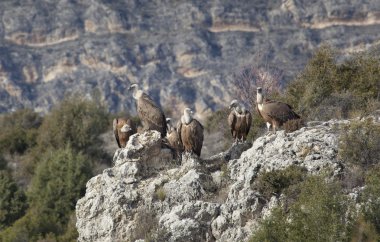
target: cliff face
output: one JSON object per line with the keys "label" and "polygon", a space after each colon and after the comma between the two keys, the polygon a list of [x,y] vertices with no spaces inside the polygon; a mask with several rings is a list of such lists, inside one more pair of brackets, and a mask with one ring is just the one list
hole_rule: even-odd
{"label": "cliff face", "polygon": [[225,152],[203,160],[183,156],[182,164],[175,163],[168,149],[162,149],[159,132],[151,131],[133,136],[125,149],[118,149],[114,156],[114,166],[87,182],[86,195],[78,201],[76,208],[77,226],[79,233],[79,241],[134,241],[138,239],[152,238],[156,241],[247,241],[257,224],[258,218],[265,217],[279,201],[275,195],[268,202],[252,185],[258,175],[264,171],[283,169],[293,164],[306,168],[308,173],[317,174],[324,168],[331,168],[333,176],[341,173],[345,166],[337,157],[338,145],[337,127],[350,121],[309,122],[308,126],[287,135],[282,131],[258,138],[254,143],[240,144],[232,147]]}
{"label": "cliff face", "polygon": [[164,107],[180,108],[190,104],[202,115],[230,101],[232,93],[231,86],[232,75],[245,65],[279,69],[284,75],[283,81],[289,80],[302,68],[313,50],[323,42],[327,42],[347,53],[363,50],[379,44],[380,4],[376,1],[313,1],[264,1],[260,0],[237,2],[219,0],[211,1],[161,1],[127,0],[110,1],[96,0],[43,0],[39,1],[25,0],[0,1],[0,106],[0,113],[24,107],[28,107],[44,113],[66,95],[76,92],[84,96],[93,96],[104,102],[111,111],[134,111],[134,106],[127,88],[131,82],[139,82]]}

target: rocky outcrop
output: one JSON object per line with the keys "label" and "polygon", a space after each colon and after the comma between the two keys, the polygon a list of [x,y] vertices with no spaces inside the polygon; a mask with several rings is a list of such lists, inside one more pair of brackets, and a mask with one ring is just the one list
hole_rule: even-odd
{"label": "rocky outcrop", "polygon": [[[189,1],[127,0],[114,1],[92,0],[84,1],[54,0],[26,1],[15,0],[11,1],[0,1],[0,106],[0,112],[7,112],[24,107],[45,113],[66,96],[75,93],[89,97],[94,96],[113,112],[125,111],[134,112],[134,103],[127,89],[131,82],[139,82],[142,87],[148,89],[153,98],[164,107],[179,109],[190,104],[200,116],[204,116],[230,102],[233,95],[233,74],[239,72],[244,66],[253,65],[266,71],[276,69],[274,73],[283,73],[283,83],[289,80],[302,69],[313,51],[322,43],[327,42],[340,49],[342,53],[367,50],[373,46],[379,46],[380,7],[377,1],[352,0],[348,2],[335,0],[309,1],[280,0],[272,1],[261,0],[233,2],[224,0],[202,1]],[[178,118],[181,112],[171,114]]]}
{"label": "rocky outcrop", "polygon": [[258,138],[252,143],[235,145],[225,152],[203,160],[183,155],[181,164],[172,158],[170,150],[163,148],[159,133],[152,131],[132,136],[125,148],[117,150],[114,156],[114,166],[103,171],[103,173],[91,179],[87,184],[85,196],[79,200],[76,207],[77,227],[79,234],[79,241],[135,241],[139,239],[152,239],[156,241],[247,241],[257,224],[258,219],[268,214],[271,208],[277,204],[277,199],[274,195],[268,202],[258,191],[253,189],[252,184],[260,172],[285,168],[293,164],[307,168],[308,173],[315,174],[328,166],[335,175],[340,173],[344,167],[337,157],[338,139],[336,128],[350,121],[331,121],[327,122],[315,122],[292,133],[281,131]]}

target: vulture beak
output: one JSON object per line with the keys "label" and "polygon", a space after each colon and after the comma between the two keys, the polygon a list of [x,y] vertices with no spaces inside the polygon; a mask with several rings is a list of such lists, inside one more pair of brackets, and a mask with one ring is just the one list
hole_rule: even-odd
{"label": "vulture beak", "polygon": [[121,132],[127,132],[131,130],[130,126],[128,125],[123,125],[121,129]]}
{"label": "vulture beak", "polygon": [[131,84],[129,88],[128,87],[128,91],[132,90],[133,88],[137,87],[137,84]]}

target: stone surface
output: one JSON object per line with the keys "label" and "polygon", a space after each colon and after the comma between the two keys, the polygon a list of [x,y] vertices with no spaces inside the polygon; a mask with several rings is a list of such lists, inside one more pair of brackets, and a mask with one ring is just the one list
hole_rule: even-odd
{"label": "stone surface", "polygon": [[[284,75],[283,82],[289,81],[302,68],[316,47],[326,42],[338,48],[341,53],[354,53],[379,45],[380,1],[365,1],[361,0],[341,1],[336,0],[308,1],[280,0],[270,1],[262,0],[233,2],[225,0],[197,1],[120,0],[116,1],[94,0],[5,0],[0,3],[0,112],[6,112],[25,107],[45,113],[66,96],[76,93],[89,98],[93,97],[105,104],[111,112],[123,111],[134,112],[134,103],[127,88],[131,82],[138,82],[164,107],[182,109],[184,105],[191,105],[199,116],[204,116],[231,101],[233,93],[232,85],[233,75],[244,66],[253,65],[271,70],[278,68]],[[171,114],[178,118],[180,113]]]}
{"label": "stone surface", "polygon": [[[117,149],[114,158],[114,166],[88,181],[85,196],[79,200],[76,206],[77,226],[80,241],[142,241],[147,238],[153,238],[158,241],[247,241],[258,224],[258,219],[269,216],[272,208],[278,204],[281,197],[273,197],[268,200],[252,188],[251,184],[261,172],[282,169],[294,164],[305,167],[310,174],[317,174],[326,167],[330,168],[334,177],[343,171],[345,166],[337,157],[339,127],[350,122],[333,120],[326,122],[314,122],[292,133],[282,131],[260,137],[252,143],[239,144],[220,154],[215,155],[207,159],[201,159],[184,155],[181,162],[173,161],[169,150],[163,148],[159,133],[154,130],[132,136],[125,149]],[[348,195],[354,199],[359,196],[361,188],[356,188]]]}

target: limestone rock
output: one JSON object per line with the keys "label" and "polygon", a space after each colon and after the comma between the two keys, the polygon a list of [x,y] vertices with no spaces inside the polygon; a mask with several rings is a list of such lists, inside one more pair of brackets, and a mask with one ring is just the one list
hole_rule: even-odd
{"label": "limestone rock", "polygon": [[[338,142],[337,130],[341,125],[351,122],[346,120],[341,121],[333,120],[328,122],[314,123],[292,133],[282,131],[260,137],[252,143],[240,144],[232,147],[227,151],[204,160],[187,155],[183,155],[181,164],[173,160],[171,152],[163,147],[159,132],[153,131],[133,135],[124,149],[117,149],[114,158],[114,166],[88,181],[85,196],[79,200],[76,207],[77,227],[79,234],[79,241],[142,241],[148,238],[158,241],[247,241],[255,228],[257,228],[259,219],[270,215],[272,208],[276,206],[282,198],[274,196],[266,201],[258,191],[253,190],[251,184],[261,172],[282,169],[294,164],[306,168],[310,174],[317,174],[326,167],[331,168],[333,177],[343,171],[345,165],[337,158]],[[360,188],[356,188],[349,194],[354,199],[359,196]]]}

